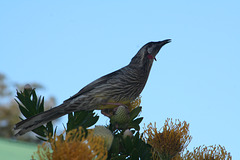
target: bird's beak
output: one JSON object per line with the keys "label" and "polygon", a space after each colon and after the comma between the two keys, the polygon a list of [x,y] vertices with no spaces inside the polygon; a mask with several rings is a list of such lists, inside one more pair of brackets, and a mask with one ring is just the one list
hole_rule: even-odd
{"label": "bird's beak", "polygon": [[160,41],[158,42],[161,47],[165,45],[166,44],[171,42],[171,39],[165,39],[167,40]]}
{"label": "bird's beak", "polygon": [[161,48],[166,44],[171,42],[171,39],[167,39],[162,41],[156,42],[155,41],[155,45],[156,45],[154,50],[155,50],[152,54],[152,55],[156,61],[156,58],[155,58]]}

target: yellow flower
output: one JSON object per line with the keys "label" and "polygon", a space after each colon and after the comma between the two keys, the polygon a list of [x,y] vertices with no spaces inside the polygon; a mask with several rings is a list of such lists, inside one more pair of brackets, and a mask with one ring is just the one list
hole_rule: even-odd
{"label": "yellow flower", "polygon": [[196,160],[200,159],[209,160],[232,160],[232,156],[225,150],[225,147],[220,146],[222,145],[216,146],[209,146],[209,147],[202,145],[204,146],[200,146],[194,149],[194,151],[192,152],[187,151],[187,153],[183,156],[184,160]]}
{"label": "yellow flower", "polygon": [[130,102],[129,109],[130,112],[134,109],[140,106],[141,102],[141,96],[138,97],[134,100]]}
{"label": "yellow flower", "polygon": [[86,135],[84,129],[80,127],[79,129],[75,129],[71,131],[68,132],[65,137],[65,139],[62,133],[59,137],[55,135],[52,139],[49,140],[50,146],[51,147],[47,146],[46,142],[42,145],[38,147],[38,151],[36,152],[37,156],[38,159],[43,160],[93,160],[91,159],[98,160],[103,160],[107,158],[107,148],[106,148],[104,143],[104,139],[99,136],[93,136],[92,132],[91,134],[90,132],[86,138]]}
{"label": "yellow flower", "polygon": [[192,137],[189,134],[189,125],[184,121],[182,124],[179,120],[175,120],[175,124],[171,119],[167,119],[165,122],[164,126],[158,131],[156,127],[156,122],[153,127],[152,123],[150,123],[145,129],[143,138],[148,144],[152,146],[152,158],[156,160],[169,160],[180,153],[181,152],[187,147],[190,142]]}

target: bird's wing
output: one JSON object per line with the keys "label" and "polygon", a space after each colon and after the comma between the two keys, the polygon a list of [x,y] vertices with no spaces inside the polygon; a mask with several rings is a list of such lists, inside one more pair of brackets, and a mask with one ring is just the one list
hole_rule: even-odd
{"label": "bird's wing", "polygon": [[96,87],[102,84],[106,84],[108,80],[109,80],[114,76],[118,75],[118,74],[122,71],[119,70],[115,71],[99,78],[89,84],[80,90],[79,92],[72,96],[68,99],[63,102],[66,102],[75,98],[83,94],[92,90]]}

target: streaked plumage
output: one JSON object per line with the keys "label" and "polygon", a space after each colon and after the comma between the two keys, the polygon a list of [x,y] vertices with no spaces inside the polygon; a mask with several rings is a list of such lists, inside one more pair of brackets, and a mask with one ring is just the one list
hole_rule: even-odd
{"label": "streaked plumage", "polygon": [[116,71],[106,75],[94,81],[83,88],[79,92],[63,102],[62,104],[56,107],[25,120],[20,122],[16,124],[15,129],[21,129],[16,135],[21,135],[38,127],[46,123],[62,116],[69,113],[82,110],[99,110],[107,108],[113,108],[118,106],[111,103],[115,103],[128,104],[139,96],[143,89],[147,81],[153,61],[158,53],[162,46],[170,42],[168,38],[167,40],[156,42],[150,42],[143,46],[138,52],[132,59],[130,63],[126,66]]}

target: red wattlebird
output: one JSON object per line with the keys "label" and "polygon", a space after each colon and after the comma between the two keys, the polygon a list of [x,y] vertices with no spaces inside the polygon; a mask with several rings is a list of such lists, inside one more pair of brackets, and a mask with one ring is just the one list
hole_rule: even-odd
{"label": "red wattlebird", "polygon": [[127,105],[138,97],[142,91],[146,83],[154,60],[161,47],[170,42],[172,40],[169,39],[161,41],[155,42],[150,42],[144,45],[137,53],[132,59],[130,63],[126,66],[118,70],[104,76],[94,81],[83,88],[77,93],[65,101],[60,105],[51,109],[36,115],[32,117],[17,123],[14,129],[17,130],[21,130],[15,135],[21,135],[38,127],[48,122],[58,118],[66,114],[73,112],[84,110],[100,110],[112,108],[116,107],[119,105]]}

